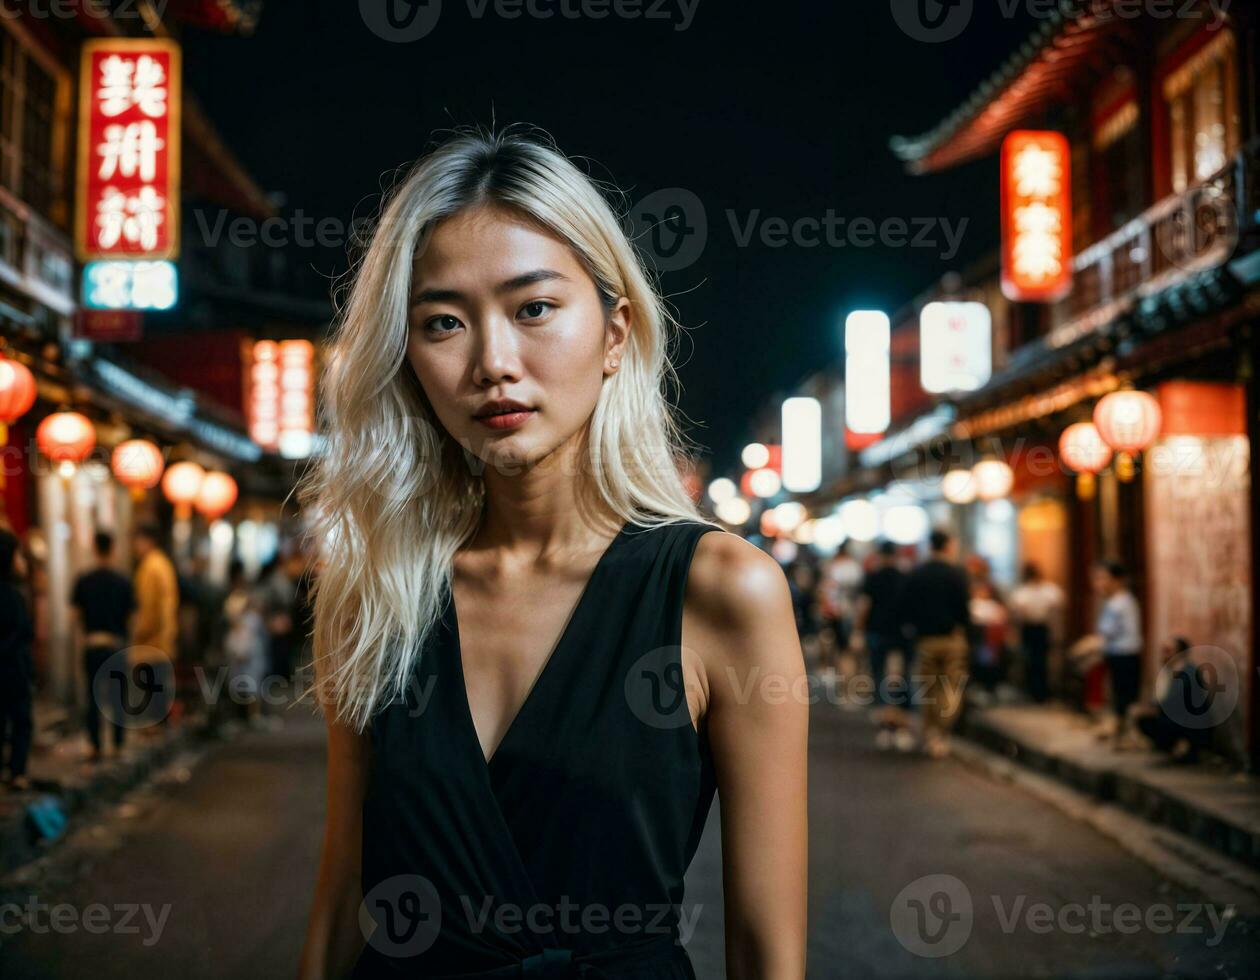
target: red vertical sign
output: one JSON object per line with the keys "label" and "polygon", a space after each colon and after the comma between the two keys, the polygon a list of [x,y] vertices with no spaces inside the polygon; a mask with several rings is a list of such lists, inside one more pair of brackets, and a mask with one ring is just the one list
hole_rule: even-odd
{"label": "red vertical sign", "polygon": [[1004,139],[1001,153],[1002,291],[1012,301],[1051,302],[1062,297],[1070,290],[1072,282],[1072,235],[1070,195],[1070,148],[1067,140],[1061,133],[1050,131],[1014,131]]}
{"label": "red vertical sign", "polygon": [[106,259],[171,259],[177,256],[179,240],[180,118],[180,48],[170,40],[112,38],[85,42],[81,63],[77,210],[75,234],[76,255],[83,261]]}

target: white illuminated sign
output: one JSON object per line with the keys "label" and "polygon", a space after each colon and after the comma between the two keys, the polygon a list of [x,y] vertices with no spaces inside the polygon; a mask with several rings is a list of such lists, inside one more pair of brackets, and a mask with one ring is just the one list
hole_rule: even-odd
{"label": "white illuminated sign", "polygon": [[925,391],[932,393],[975,390],[987,383],[991,375],[992,359],[992,318],[986,305],[975,302],[933,302],[924,307],[920,317],[920,348],[921,384]]}
{"label": "white illuminated sign", "polygon": [[817,489],[821,482],[822,420],[821,407],[817,399],[806,397],[793,397],[785,400],[782,406],[782,486],[790,492],[807,492]]}
{"label": "white illuminated sign", "polygon": [[88,263],[84,266],[83,279],[84,306],[95,309],[126,310],[168,310],[175,306],[178,298],[178,280],[176,266],[170,261],[102,260]]}
{"label": "white illuminated sign", "polygon": [[884,312],[867,310],[850,312],[845,325],[845,346],[846,352],[845,395],[846,429],[859,434],[877,434],[886,431],[890,423],[890,341],[891,327],[889,317]]}

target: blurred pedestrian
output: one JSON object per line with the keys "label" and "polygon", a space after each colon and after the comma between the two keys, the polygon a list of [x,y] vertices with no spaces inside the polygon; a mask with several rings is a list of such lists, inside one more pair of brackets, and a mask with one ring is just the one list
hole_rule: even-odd
{"label": "blurred pedestrian", "polygon": [[1029,561],[1023,566],[1020,585],[1011,594],[1010,607],[1013,618],[1018,627],[1020,648],[1025,670],[1028,693],[1035,703],[1044,703],[1048,696],[1048,660],[1052,641],[1065,605],[1064,592],[1056,583],[1046,578],[1039,565]]}
{"label": "blurred pedestrian", "polygon": [[249,581],[243,563],[233,560],[230,569],[230,590],[223,605],[224,645],[228,667],[228,689],[234,701],[243,706],[245,720],[255,724],[260,720],[263,689],[269,663],[269,639],[263,615],[263,596]]}
{"label": "blurred pedestrian", "polygon": [[179,594],[175,568],[160,546],[160,531],[155,524],[145,523],[138,527],[134,536],[134,551],[139,560],[134,577],[134,591],[137,608],[129,657],[135,680],[145,686],[150,696],[146,697],[148,708],[140,731],[151,736],[165,720],[173,701],[174,691],[173,659],[177,650],[179,626],[178,618]]}
{"label": "blurred pedestrian", "polygon": [[14,791],[30,789],[30,781],[26,773],[33,728],[33,689],[34,673],[32,647],[34,634],[32,621],[26,599],[17,583],[18,539],[9,531],[0,531],[0,765],[7,765],[7,784]]}
{"label": "blurred pedestrian", "polygon": [[787,571],[790,592],[793,604],[798,634],[801,638],[803,650],[807,658],[811,658],[817,647],[820,625],[817,602],[818,575],[808,562],[798,559],[791,563]]}
{"label": "blurred pedestrian", "polygon": [[1010,622],[1009,614],[995,586],[989,579],[986,565],[981,573],[970,578],[971,596],[969,610],[972,624],[969,633],[969,640],[974,653],[972,660],[972,676],[979,684],[983,692],[982,700],[991,701],[996,692],[998,683],[1004,679],[1005,673],[1007,638]]}
{"label": "blurred pedestrian", "polygon": [[865,576],[861,565],[851,554],[848,541],[843,541],[824,566],[818,587],[820,616],[833,642],[832,647],[836,656],[836,670],[840,669],[839,658],[850,648],[850,636],[858,591]]}
{"label": "blurred pedestrian", "polygon": [[902,652],[904,661],[905,644],[900,621],[900,603],[907,577],[897,565],[897,547],[892,541],[882,541],[877,547],[874,567],[865,575],[855,609],[851,646],[865,649],[871,672],[878,730],[876,738],[877,747],[883,749],[895,746],[904,749],[913,748],[913,739],[906,727],[904,713],[900,708],[908,701],[908,679],[902,675],[899,684],[893,684],[888,676],[887,666],[891,653]]}
{"label": "blurred pedestrian", "polygon": [[1129,587],[1127,568],[1118,562],[1105,562],[1096,566],[1094,572],[1094,586],[1102,601],[1095,626],[1109,674],[1116,721],[1115,738],[1119,743],[1126,733],[1128,709],[1137,700],[1140,688],[1140,672],[1143,643],[1140,605]]}
{"label": "blurred pedestrian", "polygon": [[[120,753],[125,742],[124,710],[127,680],[126,664],[112,658],[127,646],[129,618],[136,608],[133,586],[127,577],[112,566],[114,539],[108,532],[97,532],[94,537],[95,567],[79,576],[72,591],[72,605],[75,611],[87,682],[86,724],[91,745],[90,761],[98,761],[103,755],[101,719],[103,709],[109,724],[115,754]],[[115,670],[105,670],[112,659]]]}
{"label": "blurred pedestrian", "polygon": [[[1136,714],[1137,729],[1160,751],[1168,753],[1178,762],[1194,763],[1201,750],[1211,746],[1215,729],[1222,720],[1203,715],[1201,705],[1196,711],[1194,692],[1209,691],[1217,680],[1216,663],[1196,657],[1190,641],[1183,637],[1176,637],[1162,648],[1164,664],[1157,678],[1154,703]],[[1194,725],[1185,724],[1191,717]]]}
{"label": "blurred pedestrian", "polygon": [[263,567],[260,573],[258,585],[263,603],[263,612],[269,637],[270,673],[286,681],[293,675],[293,638],[295,626],[293,617],[297,600],[297,583],[290,573],[286,560],[278,555]]}
{"label": "blurred pedestrian", "polygon": [[968,632],[970,628],[970,591],[966,574],[953,561],[954,543],[949,531],[933,530],[929,540],[929,558],[908,575],[902,594],[902,619],[913,641],[917,661],[914,674],[925,682],[923,710],[923,749],[930,757],[939,758],[948,754],[948,735],[957,719],[968,671]]}

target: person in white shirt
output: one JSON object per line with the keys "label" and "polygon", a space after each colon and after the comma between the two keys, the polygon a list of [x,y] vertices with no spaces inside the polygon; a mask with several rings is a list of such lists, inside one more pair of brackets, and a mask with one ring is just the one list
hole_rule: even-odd
{"label": "person in white shirt", "polygon": [[1117,738],[1123,735],[1129,707],[1137,700],[1140,686],[1140,671],[1143,642],[1140,605],[1127,584],[1127,569],[1117,562],[1105,562],[1095,567],[1094,584],[1102,600],[1097,619],[1096,629],[1110,676],[1114,708],[1118,717]]}
{"label": "person in white shirt", "polygon": [[1021,649],[1024,657],[1029,695],[1036,703],[1043,703],[1048,697],[1047,664],[1052,638],[1059,622],[1065,602],[1064,592],[1056,583],[1044,577],[1037,563],[1028,562],[1023,567],[1020,585],[1010,594],[1009,607],[1019,627]]}

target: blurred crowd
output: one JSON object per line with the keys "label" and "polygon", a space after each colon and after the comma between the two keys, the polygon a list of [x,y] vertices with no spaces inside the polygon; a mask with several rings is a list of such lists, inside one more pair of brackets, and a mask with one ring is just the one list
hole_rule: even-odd
{"label": "blurred crowd", "polygon": [[[245,724],[265,725],[269,706],[286,704],[290,686],[307,653],[310,585],[307,557],[295,544],[283,548],[252,577],[240,561],[231,562],[226,583],[216,582],[204,558],[194,558],[182,573],[164,549],[159,527],[142,523],[132,534],[133,569],[119,567],[114,536],[100,531],[93,539],[94,564],[75,578],[71,599],[74,641],[80,662],[86,763],[99,763],[110,750],[119,755],[129,738],[160,738],[165,727],[194,712],[213,725],[236,718]],[[8,788],[19,791],[31,788],[27,769],[32,741],[36,683],[29,566],[14,534],[0,529],[0,771]]]}
{"label": "blurred crowd", "polygon": [[826,560],[803,548],[785,565],[803,649],[810,666],[834,689],[858,690],[872,709],[879,749],[919,750],[936,759],[948,753],[949,736],[967,705],[1055,701],[1087,712],[1087,679],[1093,670],[1105,673],[1111,708],[1099,718],[1098,735],[1120,749],[1153,747],[1192,762],[1212,740],[1212,727],[1187,722],[1179,699],[1203,681],[1191,642],[1183,637],[1172,638],[1161,651],[1162,668],[1150,703],[1141,702],[1142,614],[1124,566],[1103,561],[1092,570],[1096,613],[1092,632],[1080,637],[1067,637],[1065,592],[1035,563],[1025,563],[1013,588],[1003,589],[993,580],[989,564],[978,555],[959,562],[952,534],[938,529],[931,534],[926,555],[888,541],[875,542],[860,560],[846,541]]}

